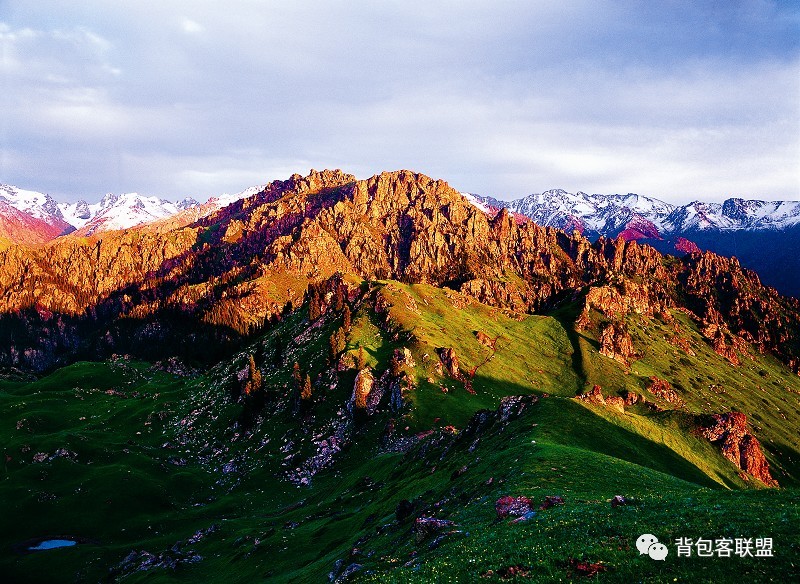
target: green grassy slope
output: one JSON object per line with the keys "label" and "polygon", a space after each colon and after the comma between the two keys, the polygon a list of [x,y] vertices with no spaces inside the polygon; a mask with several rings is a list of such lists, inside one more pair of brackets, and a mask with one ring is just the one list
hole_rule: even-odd
{"label": "green grassy slope", "polygon": [[[0,487],[0,572],[15,582],[125,581],[324,582],[337,561],[364,566],[353,577],[369,581],[472,581],[517,564],[539,581],[576,579],[570,559],[584,559],[608,568],[597,577],[604,581],[728,581],[743,575],[756,582],[799,575],[797,465],[800,380],[771,358],[757,355],[734,368],[708,348],[692,323],[678,313],[674,324],[632,317],[627,324],[642,355],[628,370],[597,352],[596,338],[571,330],[568,315],[524,317],[468,302],[449,291],[382,281],[366,302],[355,305],[345,351],[355,360],[360,346],[377,377],[387,368],[394,348],[409,347],[415,365],[405,367],[415,384],[403,413],[383,407],[369,419],[352,422],[346,412],[356,371],[331,372],[328,337],[341,325],[341,316],[330,313],[310,327],[302,310],[290,315],[237,356],[201,375],[180,378],[137,362],[77,363],[34,382],[0,381],[0,440],[5,455]],[[734,409],[746,412],[783,489],[756,489],[712,445],[692,433],[695,414]],[[638,555],[634,543],[641,532],[652,532],[667,542],[679,537],[773,537],[775,558],[668,558],[663,564]],[[476,410],[496,408],[504,396],[524,394],[542,397],[508,425],[494,424],[470,439],[458,437]],[[526,495],[538,503],[547,495],[561,495],[566,502],[519,524],[495,520],[495,501],[502,495]],[[457,532],[430,549],[432,540],[415,541],[411,518],[399,522],[394,514],[401,499],[414,502],[415,512],[455,521]],[[670,409],[656,411],[637,405],[622,412],[571,398],[596,382],[606,395],[632,389]],[[338,433],[346,443],[331,465],[300,487],[287,479],[313,455],[320,439]],[[252,353],[264,377],[263,411],[253,413],[231,399]],[[56,536],[86,538],[75,547],[21,555],[13,549],[29,539]],[[670,380],[687,404],[680,410],[661,402],[644,388],[652,374]],[[292,363],[313,380],[314,404],[307,411],[294,407]],[[451,346],[459,357],[462,379],[453,379],[436,371],[437,350]],[[677,325],[697,356],[684,355],[668,342]],[[140,553],[124,563],[131,551],[151,553],[155,563],[176,565],[136,571],[149,557]],[[635,502],[612,510],[608,500],[618,494]],[[375,294],[383,295],[388,312],[375,313]],[[390,422],[397,429],[392,441],[385,437]]]}

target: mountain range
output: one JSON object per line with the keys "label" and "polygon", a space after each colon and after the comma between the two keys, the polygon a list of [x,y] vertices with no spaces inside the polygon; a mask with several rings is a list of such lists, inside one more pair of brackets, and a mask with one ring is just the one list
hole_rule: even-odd
{"label": "mountain range", "polygon": [[510,201],[464,193],[476,204],[489,211],[506,208],[539,224],[569,231],[575,229],[592,241],[600,237],[621,238],[646,243],[665,253],[682,254],[704,249],[726,256],[736,256],[746,266],[757,271],[766,283],[789,295],[800,296],[800,258],[792,252],[800,241],[800,201],[765,201],[730,198],[721,203],[694,201],[684,205],[675,205],[653,198],[635,194],[619,195],[588,194],[581,192],[574,194],[556,189]]}
{"label": "mountain range", "polygon": [[470,194],[474,201],[489,208],[505,208],[530,218],[542,226],[550,226],[565,230],[576,229],[588,237],[614,237],[621,235],[628,240],[665,237],[698,231],[783,230],[800,225],[800,202],[746,200],[732,197],[721,203],[707,203],[696,201],[683,205],[675,205],[653,198],[630,193],[626,195],[572,194],[560,189],[555,189],[509,201],[502,201],[489,197]]}
{"label": "mountain range", "polygon": [[58,203],[50,195],[2,184],[0,188],[0,236],[9,242],[26,243],[43,243],[59,236],[73,233],[84,236],[106,231],[119,230],[152,223],[182,214],[186,221],[191,221],[260,190],[264,186],[256,186],[232,195],[227,194],[211,198],[202,204],[192,198],[186,198],[176,203],[161,198],[133,193],[116,194],[108,193],[99,202],[90,204],[83,200],[73,203]]}
{"label": "mountain range", "polygon": [[[225,206],[212,202],[139,226],[0,249],[0,432],[5,474],[0,483],[0,571],[8,581],[411,582],[452,581],[671,581],[796,580],[800,496],[800,300],[780,295],[736,259],[705,251],[670,256],[626,237],[589,239],[474,200],[441,181],[413,171],[385,172],[362,181],[339,170],[312,171],[260,187]],[[739,552],[712,558],[679,556],[679,540],[740,541]],[[643,536],[662,542],[656,555],[641,547]]]}
{"label": "mountain range", "polygon": [[[651,245],[663,253],[682,254],[704,250],[739,258],[743,265],[757,271],[764,282],[789,295],[800,296],[800,257],[790,252],[800,241],[800,201],[765,201],[730,198],[721,203],[694,201],[685,205],[675,205],[653,198],[630,193],[626,195],[572,194],[558,188],[509,201],[468,193],[462,193],[468,200],[486,212],[495,213],[501,208],[507,208],[514,215],[528,218],[541,226],[554,227],[568,231],[577,230],[592,241],[600,237],[634,240]],[[189,197],[176,203],[135,193],[107,194],[97,203],[58,203],[50,195],[0,184],[0,242],[41,243],[72,232],[83,236],[101,232],[128,228],[173,218],[172,225],[191,222],[235,201],[257,193],[264,185],[254,186],[236,194],[213,197],[203,204]]]}

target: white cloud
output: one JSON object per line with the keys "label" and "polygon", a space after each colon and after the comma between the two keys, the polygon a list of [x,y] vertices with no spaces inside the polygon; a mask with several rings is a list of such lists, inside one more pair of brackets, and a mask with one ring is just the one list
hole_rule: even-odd
{"label": "white cloud", "polygon": [[193,20],[187,18],[182,21],[181,26],[182,31],[187,34],[193,35],[194,34],[200,34],[205,32],[205,27],[199,23]]}

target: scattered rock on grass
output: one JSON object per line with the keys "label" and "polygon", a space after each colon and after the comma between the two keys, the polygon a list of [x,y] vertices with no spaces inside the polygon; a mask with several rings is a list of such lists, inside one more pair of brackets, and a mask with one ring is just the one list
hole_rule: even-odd
{"label": "scattered rock on grass", "polygon": [[517,523],[526,521],[536,516],[536,512],[532,511],[530,511],[512,521],[512,523]]}
{"label": "scattered rock on grass", "polygon": [[630,500],[623,496],[619,495],[615,495],[611,500],[611,507],[614,508],[626,505],[630,503]]}
{"label": "scattered rock on grass", "polygon": [[533,568],[522,565],[513,565],[500,568],[496,570],[488,570],[480,575],[483,578],[492,578],[496,576],[503,580],[507,580],[517,578],[529,578],[533,577]]}
{"label": "scattered rock on grass", "polygon": [[414,527],[415,538],[418,543],[435,534],[438,534],[445,530],[457,526],[453,521],[438,519],[427,517],[421,517],[416,519]]}
{"label": "scattered rock on grass", "polygon": [[560,496],[556,495],[554,496],[546,496],[544,502],[540,505],[539,510],[545,510],[551,507],[564,504],[564,499]]}
{"label": "scattered rock on grass", "polygon": [[495,507],[498,518],[515,517],[521,517],[532,510],[532,502],[528,497],[522,496],[517,497],[509,496],[500,497],[496,502]]}
{"label": "scattered rock on grass", "polygon": [[583,560],[578,560],[574,558],[570,558],[568,563],[570,568],[569,572],[569,576],[576,575],[584,577],[592,577],[598,574],[598,573],[607,571],[609,568],[601,563],[593,563]]}

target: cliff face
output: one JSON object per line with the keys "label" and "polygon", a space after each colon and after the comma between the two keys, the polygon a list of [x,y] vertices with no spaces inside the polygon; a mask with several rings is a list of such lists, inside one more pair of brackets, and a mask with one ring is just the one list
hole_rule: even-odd
{"label": "cliff face", "polygon": [[[48,363],[47,354],[58,353],[68,361],[83,334],[103,335],[109,348],[118,347],[122,321],[132,339],[169,339],[169,323],[180,319],[181,326],[213,328],[217,337],[235,338],[279,315],[287,302],[299,303],[309,282],[323,280],[340,271],[368,279],[393,279],[451,287],[482,302],[523,312],[543,311],[578,297],[589,285],[586,305],[613,313],[615,319],[631,311],[652,315],[683,304],[702,320],[724,325],[728,335],[743,338],[788,360],[797,356],[798,306],[762,286],[755,275],[742,269],[737,262],[709,254],[694,255],[669,266],[655,249],[619,239],[590,242],[582,237],[516,220],[504,209],[492,217],[480,211],[444,182],[408,171],[384,173],[362,181],[340,171],[314,172],[269,184],[263,191],[186,226],[169,229],[133,229],[87,238],[64,238],[39,249],[15,246],[0,253],[0,317],[29,332],[24,341],[9,339],[0,349],[0,363],[40,369]],[[23,358],[27,351],[38,351],[36,360]]]}

